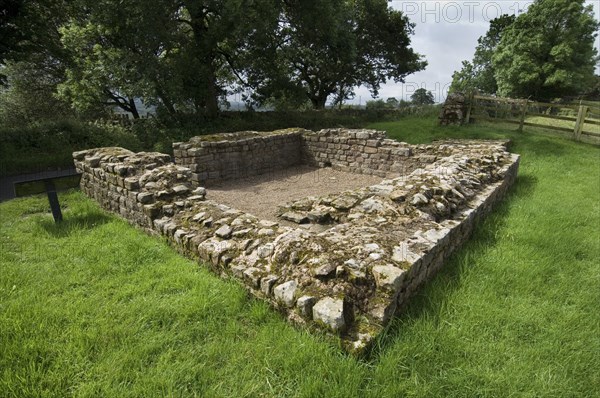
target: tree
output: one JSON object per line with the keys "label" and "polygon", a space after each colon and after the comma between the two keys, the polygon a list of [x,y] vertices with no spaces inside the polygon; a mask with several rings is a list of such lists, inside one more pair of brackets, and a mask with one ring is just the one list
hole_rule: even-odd
{"label": "tree", "polygon": [[[52,80],[58,80],[64,73],[64,67],[68,60],[60,43],[59,26],[65,21],[72,16],[70,3],[65,0],[39,0],[34,2],[21,0],[0,0],[0,65],[23,62],[27,63],[27,69],[37,68],[45,75],[52,74]],[[0,85],[7,82],[8,76],[0,74]],[[10,72],[16,69],[8,67],[4,72]]]}
{"label": "tree", "polygon": [[514,21],[516,17],[511,15],[503,15],[490,21],[490,27],[487,33],[479,38],[474,57],[472,62],[462,61],[462,70],[454,72],[452,84],[449,91],[452,92],[469,92],[475,90],[490,94],[495,94],[498,90],[492,58],[500,41],[502,34]]}
{"label": "tree", "polygon": [[381,109],[391,110],[399,108],[402,103],[402,106],[407,106],[404,104],[404,100],[399,101],[393,97],[388,97],[385,101],[382,99],[378,99],[367,101],[366,105],[366,109],[373,110],[383,110]]}
{"label": "tree", "polygon": [[433,94],[429,91],[423,88],[419,88],[411,95],[411,99],[414,105],[425,105],[434,104],[435,102]]}
{"label": "tree", "polygon": [[284,3],[267,66],[263,61],[260,67],[252,67],[249,80],[256,89],[256,98],[259,102],[271,97],[297,97],[299,101],[308,98],[315,109],[322,109],[331,95],[335,96],[334,103],[338,104],[353,96],[353,88],[359,85],[366,85],[376,97],[380,85],[389,80],[403,82],[406,76],[424,68],[426,64],[419,55],[410,48],[410,37],[414,27],[402,13],[388,8],[386,0],[316,0],[312,1],[290,0]]}
{"label": "tree", "polygon": [[274,1],[220,0],[157,0],[150,6],[143,0],[127,0],[115,5],[113,0],[78,0],[79,8],[86,11],[83,18],[71,20],[61,28],[63,46],[74,55],[75,62],[67,69],[66,80],[60,87],[61,95],[71,101],[74,106],[82,109],[100,104],[118,106],[137,117],[133,97],[142,98],[145,103],[157,105],[161,113],[175,119],[187,113],[215,116],[230,87],[237,81],[245,85],[243,70],[251,52],[258,58],[259,46],[266,41],[262,37],[277,20],[277,8]]}
{"label": "tree", "polygon": [[[8,55],[15,50],[22,37],[22,33],[18,28],[16,21],[22,10],[23,6],[23,0],[0,0],[0,65],[3,65]],[[0,73],[0,86],[5,85],[7,76],[3,73]]]}
{"label": "tree", "polygon": [[53,120],[63,117],[72,117],[73,115],[68,104],[56,98],[55,91],[57,82],[55,76],[39,66],[44,64],[40,61],[29,60],[16,62],[10,61],[0,68],[0,72],[7,76],[6,86],[0,89],[0,124],[5,126],[18,127],[46,120]]}
{"label": "tree", "polygon": [[599,75],[595,75],[594,80],[594,84],[590,85],[588,89],[582,93],[582,97],[588,100],[595,101],[600,101],[600,77]]}
{"label": "tree", "polygon": [[386,102],[382,99],[373,99],[375,100],[370,100],[366,102],[366,109],[369,110],[380,110],[387,109]]}
{"label": "tree", "polygon": [[472,92],[478,89],[476,81],[476,74],[474,65],[470,61],[462,60],[462,67],[459,71],[455,71],[452,76],[452,81],[451,85],[449,89],[449,93],[460,92],[465,93]]}
{"label": "tree", "polygon": [[386,106],[391,109],[394,109],[399,107],[399,103],[397,99],[393,97],[388,97],[386,100]]}
{"label": "tree", "polygon": [[595,65],[598,60],[597,51],[594,46],[599,26],[593,15],[592,5],[584,6],[584,0],[536,0],[528,9],[526,13],[520,15],[503,33],[492,60],[500,94],[505,96],[528,97],[544,100],[581,93],[593,82]]}
{"label": "tree", "polygon": [[18,0],[0,0],[0,86],[3,82],[4,86],[0,94],[0,118],[5,124],[22,126],[34,122],[74,116],[67,103],[56,98],[56,87],[63,79],[66,66],[71,61],[60,42],[59,27],[69,19],[74,17],[70,2],[63,0],[40,0],[33,2]]}
{"label": "tree", "polygon": [[7,24],[0,27],[0,32],[16,44],[0,48],[1,63],[10,55],[11,62],[36,60],[46,72],[52,71],[59,96],[81,112],[118,107],[139,118],[134,99],[142,99],[145,104],[156,105],[159,113],[175,120],[183,120],[186,114],[214,117],[230,92],[243,93],[248,101],[300,107],[308,103],[314,108],[322,109],[330,98],[338,107],[353,96],[355,86],[366,85],[375,96],[380,86],[388,80],[403,82],[407,75],[424,68],[427,63],[409,47],[413,26],[402,13],[389,8],[385,0],[155,0],[150,7],[144,0],[41,0],[28,2],[21,0],[1,0],[12,4],[10,12],[0,12],[0,20]]}

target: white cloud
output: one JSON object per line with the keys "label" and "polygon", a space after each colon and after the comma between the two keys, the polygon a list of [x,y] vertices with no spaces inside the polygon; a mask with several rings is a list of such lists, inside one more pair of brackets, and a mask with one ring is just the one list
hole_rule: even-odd
{"label": "white cloud", "polygon": [[[379,98],[395,97],[408,99],[416,88],[423,87],[432,92],[438,101],[444,100],[454,71],[460,69],[462,60],[472,60],[478,38],[487,32],[490,20],[502,14],[518,14],[527,8],[531,1],[407,1],[393,0],[389,2],[391,7],[403,11],[416,24],[415,34],[412,38],[412,46],[418,53],[423,54],[428,62],[426,70],[407,76],[406,84],[388,83],[380,88]],[[372,97],[365,87],[359,87],[356,91],[356,98],[351,102],[363,104]],[[600,1],[585,1],[594,7],[596,19],[600,18]],[[596,72],[600,72],[600,66]]]}

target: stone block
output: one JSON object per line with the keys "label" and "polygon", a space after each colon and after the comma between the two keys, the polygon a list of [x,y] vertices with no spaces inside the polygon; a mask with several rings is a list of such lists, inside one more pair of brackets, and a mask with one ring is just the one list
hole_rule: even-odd
{"label": "stone block", "polygon": [[303,296],[298,299],[296,304],[299,312],[301,316],[307,319],[312,319],[312,310],[316,301],[315,297],[309,296]]}
{"label": "stone block", "polygon": [[148,204],[153,202],[154,200],[154,196],[152,193],[148,192],[142,192],[137,195],[137,201],[143,204]]}
{"label": "stone block", "polygon": [[289,308],[294,306],[295,302],[295,295],[298,287],[298,283],[294,280],[289,281],[277,286],[273,290],[273,294],[276,300],[282,303]]}
{"label": "stone block", "polygon": [[336,299],[329,297],[325,297],[318,301],[312,308],[313,319],[323,324],[334,332],[340,332],[344,330],[346,326],[344,311],[344,303],[342,299]]}
{"label": "stone block", "polygon": [[391,265],[377,265],[372,268],[372,272],[376,282],[377,286],[384,289],[388,289],[395,292],[399,290],[406,273],[407,272],[395,266]]}

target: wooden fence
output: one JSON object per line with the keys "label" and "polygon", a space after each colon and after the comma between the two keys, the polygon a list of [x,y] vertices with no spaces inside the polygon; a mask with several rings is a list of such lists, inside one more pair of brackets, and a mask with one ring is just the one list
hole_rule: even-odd
{"label": "wooden fence", "polygon": [[600,143],[600,102],[586,101],[580,101],[576,103],[547,103],[532,101],[525,99],[516,99],[471,95],[469,99],[466,118],[466,124],[473,120],[482,120],[496,122],[501,122],[517,124],[520,132],[526,126],[536,127],[558,131],[562,133],[570,133],[571,137],[578,141]]}

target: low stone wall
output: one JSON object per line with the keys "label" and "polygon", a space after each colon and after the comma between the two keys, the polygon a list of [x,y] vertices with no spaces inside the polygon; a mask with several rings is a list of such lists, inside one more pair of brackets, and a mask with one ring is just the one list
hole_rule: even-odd
{"label": "low stone wall", "polygon": [[199,185],[207,185],[224,180],[239,179],[255,175],[270,173],[302,163],[302,129],[290,129],[266,133],[244,132],[193,137],[189,142],[173,144],[175,163],[190,168],[192,172],[192,181]]}
{"label": "low stone wall", "polygon": [[[413,153],[430,156],[430,162],[407,175],[383,181],[378,185],[318,198],[308,197],[283,206],[282,212],[293,212],[312,223],[327,224],[328,228],[321,232],[314,232],[298,227],[283,226],[205,199],[203,187],[192,191],[190,181],[191,169],[167,163],[168,156],[159,154],[136,154],[117,148],[104,148],[74,153],[76,167],[82,174],[82,189],[107,209],[152,232],[165,236],[178,251],[207,265],[216,273],[237,278],[256,296],[266,299],[295,322],[312,324],[339,336],[347,350],[354,352],[362,351],[413,293],[440,268],[447,257],[464,242],[476,223],[505,193],[516,177],[519,157],[506,152],[504,142],[490,141],[440,142],[424,146],[406,146]],[[359,131],[340,131],[339,135],[351,137]]]}
{"label": "low stone wall", "polygon": [[126,149],[115,147],[108,147],[75,152],[73,156],[77,172],[82,174],[80,187],[88,196],[95,199],[102,207],[119,215],[133,223],[151,231],[153,230],[153,219],[163,216],[172,216],[175,212],[188,205],[190,201],[204,200],[205,189],[191,190],[191,170],[173,164],[169,155],[158,153],[134,153]]}
{"label": "low stone wall", "polygon": [[304,164],[316,167],[331,167],[340,171],[374,175],[384,177],[406,175],[421,166],[432,162],[436,158],[425,151],[414,152],[413,148],[407,144],[386,138],[385,132],[370,130],[326,129],[316,132],[300,129],[290,129],[272,132],[244,132],[193,137],[189,142],[173,144],[175,163],[190,168],[192,172],[192,181],[198,185],[209,185],[220,181],[244,178],[260,174],[272,173],[295,165]]}
{"label": "low stone wall", "polygon": [[359,130],[351,131],[343,129],[326,129],[316,132],[304,132],[303,137],[304,142],[303,151],[303,157],[306,164],[319,167],[331,167],[341,171],[373,175],[384,177],[392,175],[405,175],[419,166],[420,159],[413,156],[412,149],[408,144],[389,139],[384,132],[371,130]]}

